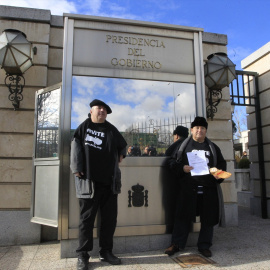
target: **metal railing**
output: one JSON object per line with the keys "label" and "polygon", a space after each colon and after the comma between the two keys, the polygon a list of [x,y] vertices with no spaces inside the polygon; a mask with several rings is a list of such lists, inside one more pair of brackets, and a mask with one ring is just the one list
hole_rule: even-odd
{"label": "metal railing", "polygon": [[177,125],[186,126],[184,127],[190,128],[191,123],[194,119],[195,116],[186,116],[178,117],[175,119],[158,119],[160,120],[149,119],[145,122],[133,123],[128,129],[121,133],[127,142],[128,146],[134,147],[134,156],[142,155],[145,147],[150,147],[152,150],[152,156],[163,156],[166,150],[173,142],[173,132]]}
{"label": "metal railing", "polygon": [[258,157],[259,170],[260,174],[261,196],[261,212],[262,218],[268,218],[267,210],[267,206],[266,185],[265,175],[264,152],[263,142],[262,127],[261,118],[260,103],[259,92],[258,77],[258,73],[254,72],[236,70],[237,77],[230,85],[230,96],[232,105],[243,106],[252,106],[255,108],[256,126],[257,135]]}
{"label": "metal railing", "polygon": [[37,129],[36,140],[36,158],[43,158],[56,157],[58,156],[59,136],[59,128],[57,127],[43,127]]}

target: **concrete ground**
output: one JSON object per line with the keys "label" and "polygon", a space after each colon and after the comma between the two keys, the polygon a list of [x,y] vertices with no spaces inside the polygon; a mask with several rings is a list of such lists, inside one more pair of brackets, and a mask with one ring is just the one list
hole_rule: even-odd
{"label": "concrete ground", "polygon": [[[210,269],[245,270],[249,270],[254,269],[259,270],[264,269],[270,270],[270,219],[264,219],[250,214],[248,208],[239,207],[239,227],[219,228],[215,228],[214,243],[212,249],[213,255],[211,259],[216,263],[214,264],[192,266],[191,269],[202,269],[206,270]],[[46,269],[50,270],[59,269],[76,269],[77,258],[60,259],[60,246],[59,242],[48,242],[44,244],[0,247],[0,270],[14,270],[18,269],[23,270]],[[164,254],[164,250],[157,250],[157,251],[123,254],[118,254],[121,258],[123,264],[118,266],[112,266],[106,263],[100,262],[98,258],[94,257],[90,259],[89,269],[100,269],[105,270],[109,269],[138,270],[163,269],[161,270],[179,269],[183,268],[171,258]],[[172,257],[191,254],[198,254],[197,249],[188,247],[185,251],[177,253]]]}

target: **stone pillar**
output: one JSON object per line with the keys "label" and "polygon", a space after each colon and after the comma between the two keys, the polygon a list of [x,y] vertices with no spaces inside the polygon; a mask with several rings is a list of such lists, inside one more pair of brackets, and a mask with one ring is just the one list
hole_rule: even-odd
{"label": "stone pillar", "polygon": [[[270,168],[269,164],[270,160],[270,120],[269,116],[270,112],[270,71],[269,67],[270,59],[270,41],[268,43],[244,59],[241,63],[243,69],[246,71],[258,72],[259,76],[258,80],[259,88],[259,95],[261,111],[261,115],[263,139],[263,144],[266,186],[266,196],[270,197]],[[251,199],[251,212],[261,217],[261,202],[260,179],[258,159],[258,147],[256,129],[255,107],[247,107],[248,118],[249,140],[249,158],[251,162],[250,169],[250,176],[253,183],[253,196]],[[268,218],[270,215],[270,203],[269,199],[267,203],[268,213]]]}
{"label": "stone pillar", "polygon": [[[214,117],[212,122],[210,118],[208,120],[208,128],[207,137],[219,146],[225,159],[227,162],[227,171],[231,172],[232,176],[224,181],[221,185],[223,193],[225,205],[225,209],[226,221],[227,226],[238,226],[238,220],[237,194],[235,186],[234,163],[234,158],[232,136],[231,108],[229,87],[222,88],[222,97],[221,101],[217,107],[217,112]],[[219,52],[227,53],[227,36],[218,34],[208,33],[203,33],[203,53],[204,61],[207,61],[207,57],[211,54]],[[206,86],[206,92],[205,96],[207,97],[208,90]],[[206,106],[208,105],[208,101],[206,99]]]}
{"label": "stone pillar", "polygon": [[59,16],[51,16],[50,10],[43,10],[5,6],[0,6],[0,33],[6,29],[14,29],[19,30],[26,34],[28,41],[32,42],[33,46],[37,48],[37,53],[33,59],[34,65],[24,73],[25,81],[25,86],[23,92],[23,99],[18,110],[14,111],[11,101],[8,98],[9,92],[4,83],[5,73],[3,69],[0,70],[0,176],[0,216],[1,224],[0,229],[1,241],[1,245],[9,245],[35,243],[40,242],[41,234],[41,226],[30,222],[31,189],[32,175],[33,138],[34,122],[35,92],[57,82],[61,82],[63,40],[63,18]]}

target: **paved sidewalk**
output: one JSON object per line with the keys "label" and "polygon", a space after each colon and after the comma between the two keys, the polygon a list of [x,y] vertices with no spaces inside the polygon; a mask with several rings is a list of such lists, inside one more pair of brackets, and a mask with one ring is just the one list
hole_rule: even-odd
{"label": "paved sidewalk", "polygon": [[[196,266],[191,267],[192,270],[202,269],[205,270],[211,269],[244,270],[249,270],[253,269],[260,270],[264,269],[270,270],[270,219],[263,219],[249,214],[249,211],[245,208],[239,207],[239,226],[227,228],[215,228],[214,243],[212,248],[213,256],[211,259],[217,264]],[[25,269],[29,270],[40,269],[44,270],[65,269],[76,269],[77,258],[60,259],[60,246],[59,242],[49,242],[38,245],[33,245],[0,247],[0,270],[7,270]],[[126,254],[118,254],[122,259],[123,264],[119,266],[112,266],[106,263],[100,262],[97,257],[91,258],[90,262],[89,269],[100,269],[105,270],[109,269],[138,270],[142,270],[159,269],[163,270],[184,269],[172,259],[164,254],[164,250],[157,251]],[[186,248],[185,252],[180,252],[174,256],[178,256],[184,254],[197,254],[197,248]]]}

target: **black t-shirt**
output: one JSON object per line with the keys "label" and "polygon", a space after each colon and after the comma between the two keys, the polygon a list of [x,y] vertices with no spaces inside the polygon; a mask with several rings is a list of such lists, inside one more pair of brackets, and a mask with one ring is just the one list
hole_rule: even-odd
{"label": "black t-shirt", "polygon": [[110,151],[111,146],[108,141],[108,136],[107,127],[106,123],[91,123],[91,126],[87,128],[85,138],[85,147],[90,150],[85,152],[88,154],[90,169],[90,175],[91,179],[98,182],[111,183],[114,171],[115,162],[114,164],[114,156],[113,151]]}
{"label": "black t-shirt", "polygon": [[93,123],[90,118],[89,118],[80,125],[76,130],[74,134],[74,137],[78,138],[81,142],[84,150],[85,160],[84,166],[86,174],[86,178],[92,180],[96,182],[101,182],[105,184],[111,184],[112,182],[117,159],[121,152],[126,147],[126,143],[123,137],[117,129],[107,121],[103,123]]}

